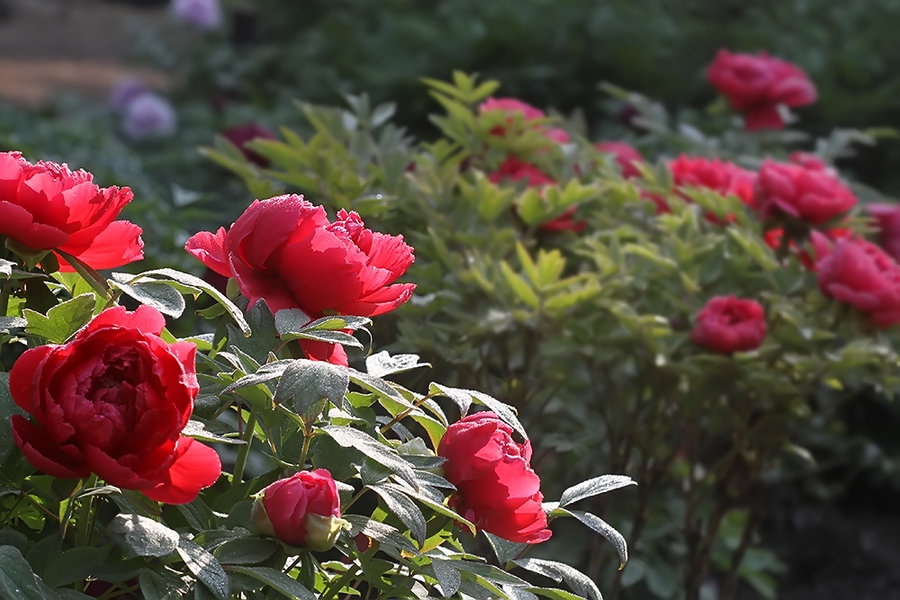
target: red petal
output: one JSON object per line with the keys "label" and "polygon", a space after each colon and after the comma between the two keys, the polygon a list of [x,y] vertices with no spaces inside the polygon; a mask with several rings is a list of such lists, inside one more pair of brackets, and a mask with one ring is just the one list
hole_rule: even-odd
{"label": "red petal", "polygon": [[224,250],[224,244],[226,233],[225,228],[219,228],[216,234],[204,231],[196,234],[186,241],[185,250],[215,272],[229,278],[232,274]]}
{"label": "red petal", "polygon": [[170,504],[182,504],[190,502],[196,498],[200,490],[214,484],[221,474],[221,463],[218,455],[212,448],[194,440],[188,437],[181,437],[176,448],[176,456],[166,475],[165,480],[150,489],[140,490],[143,494],[154,500]]}
{"label": "red petal", "polygon": [[[142,231],[141,227],[127,221],[114,221],[96,235],[85,249],[73,246],[74,240],[70,239],[66,244],[60,245],[59,249],[75,256],[95,269],[104,269],[118,267],[143,258],[143,242],[141,238]],[[60,257],[60,270],[66,272],[74,272],[74,268]]]}

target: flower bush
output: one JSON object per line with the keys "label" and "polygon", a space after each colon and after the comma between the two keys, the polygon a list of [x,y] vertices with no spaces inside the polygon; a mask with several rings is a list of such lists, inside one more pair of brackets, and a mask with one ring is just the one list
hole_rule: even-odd
{"label": "flower bush", "polygon": [[[573,535],[555,535],[534,549],[542,557],[568,557],[614,594],[626,597],[731,598],[743,587],[772,598],[780,563],[757,537],[773,483],[815,475],[814,447],[804,443],[831,435],[823,431],[841,405],[871,385],[888,396],[898,389],[896,339],[890,328],[896,262],[856,240],[870,231],[855,190],[826,159],[850,152],[850,136],[837,134],[811,141],[794,131],[747,133],[742,127],[716,134],[673,123],[660,107],[637,94],[606,88],[636,111],[634,122],[642,137],[622,141],[639,147],[644,160],[628,157],[581,134],[577,121],[561,122],[505,101],[503,109],[483,109],[498,87],[457,72],[451,82],[424,80],[443,111],[432,116],[440,137],[421,142],[407,138],[390,121],[391,105],[370,107],[364,97],[350,97],[348,110],[302,105],[313,132],[306,137],[283,127],[281,139],[250,142],[248,146],[271,161],[268,170],[252,169],[232,147],[207,148],[207,155],[240,175],[251,190],[301,191],[314,201],[333,202],[388,230],[403,229],[417,256],[407,273],[416,283],[416,295],[383,319],[400,330],[390,347],[429,348],[434,370],[458,388],[484,390],[513,404],[538,443],[528,463],[541,475],[541,493],[566,487],[565,480],[584,478],[600,462],[641,481],[626,504],[611,505],[601,497],[590,500],[595,513],[615,514],[633,548],[626,568],[603,548]],[[450,503],[476,522],[487,507],[509,510],[489,495],[466,494],[466,481],[495,476],[495,464],[524,473],[530,452],[501,430],[490,439],[507,447],[509,463],[492,463],[486,450],[484,470],[446,471],[462,491]],[[585,226],[549,231],[543,225],[574,212]],[[541,530],[532,510],[523,505],[522,520]],[[474,431],[458,452],[482,447]],[[547,136],[550,128],[566,128],[566,142],[563,136]]]}
{"label": "flower bush", "polygon": [[[50,163],[29,164],[18,152],[0,154],[0,210],[5,215],[0,264],[0,358],[12,368],[0,374],[0,413],[10,425],[0,437],[0,588],[21,598],[315,598],[532,597],[600,599],[600,590],[587,576],[563,562],[526,556],[530,549],[549,538],[553,521],[571,516],[610,541],[624,563],[627,559],[626,540],[598,516],[569,505],[636,482],[624,475],[594,476],[568,488],[558,502],[544,502],[537,474],[529,467],[530,443],[513,407],[487,394],[433,382],[421,393],[398,382],[406,372],[429,368],[417,355],[367,351],[354,332],[369,332],[370,321],[410,300],[415,283],[397,283],[413,262],[413,250],[401,237],[370,230],[355,211],[339,210],[331,221],[323,208],[292,194],[254,201],[228,229],[198,233],[186,241],[186,250],[228,281],[225,294],[204,279],[168,267],[133,273],[96,271],[140,259],[141,227],[115,218],[132,196],[128,188],[98,188],[89,173]],[[474,422],[486,424],[487,439],[462,441],[461,430]],[[194,329],[176,338],[176,327]],[[355,352],[351,367],[344,346]]]}

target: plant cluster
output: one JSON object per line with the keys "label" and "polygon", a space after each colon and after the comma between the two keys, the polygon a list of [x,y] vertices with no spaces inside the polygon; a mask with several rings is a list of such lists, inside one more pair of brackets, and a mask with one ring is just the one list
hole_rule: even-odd
{"label": "plant cluster", "polygon": [[300,105],[315,133],[306,138],[283,126],[279,140],[256,140],[245,145],[270,162],[264,170],[246,161],[239,148],[223,143],[206,154],[238,174],[258,198],[297,189],[312,199],[354,209],[386,230],[404,231],[417,253],[409,272],[417,283],[416,295],[391,318],[400,333],[392,345],[428,351],[436,371],[458,387],[484,390],[511,403],[539,442],[533,459],[548,489],[590,472],[598,462],[641,481],[628,504],[593,500],[597,512],[616,515],[632,545],[632,559],[623,571],[605,548],[585,539],[555,537],[537,549],[576,561],[614,595],[696,598],[713,592],[729,598],[744,584],[766,598],[774,595],[779,561],[759,543],[757,532],[773,484],[815,474],[814,450],[803,443],[827,426],[838,407],[866,387],[890,396],[896,391],[897,340],[890,327],[900,315],[900,267],[888,253],[864,238],[875,233],[859,199],[865,191],[842,180],[828,159],[848,152],[856,134],[840,130],[812,145],[797,131],[782,129],[791,117],[785,108],[814,99],[816,89],[800,69],[768,56],[723,53],[707,74],[715,84],[729,66],[746,81],[723,88],[748,129],[769,129],[756,134],[730,128],[718,138],[690,126],[674,126],[659,106],[637,95],[610,88],[633,109],[638,145],[654,150],[662,139],[670,150],[650,162],[620,140],[590,140],[575,123],[561,123],[518,99],[493,97],[499,84],[455,73],[452,83],[426,79],[429,94],[445,111],[431,117],[441,137],[416,142],[391,123],[392,105],[370,106],[365,96],[350,97],[348,110]]}
{"label": "plant cluster", "polygon": [[[0,434],[0,596],[29,599],[314,598],[602,598],[594,581],[564,562],[526,556],[532,547],[552,537],[551,521],[569,516],[611,540],[625,562],[625,539],[599,517],[573,504],[635,482],[625,475],[596,476],[568,488],[557,502],[544,502],[539,476],[531,466],[531,444],[513,407],[484,393],[431,382],[422,393],[394,381],[399,374],[429,367],[414,354],[369,353],[359,370],[348,366],[343,347],[363,348],[352,332],[367,332],[373,318],[409,301],[414,283],[394,283],[413,262],[413,249],[396,236],[369,230],[356,212],[339,211],[332,222],[322,208],[293,195],[253,202],[228,231],[198,233],[187,242],[187,251],[230,278],[224,293],[205,280],[171,268],[102,276],[95,268],[115,269],[143,258],[142,228],[116,216],[132,198],[129,188],[99,187],[88,172],[49,162],[31,163],[18,152],[0,153],[0,345],[0,414],[8,425]],[[196,329],[178,337],[172,333],[190,302],[202,319],[183,319]]]}

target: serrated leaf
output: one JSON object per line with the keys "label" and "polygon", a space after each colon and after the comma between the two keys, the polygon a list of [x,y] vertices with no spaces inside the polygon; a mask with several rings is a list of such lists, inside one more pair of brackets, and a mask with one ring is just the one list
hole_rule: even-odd
{"label": "serrated leaf", "polygon": [[214,556],[205,549],[182,536],[178,541],[176,550],[188,568],[206,587],[218,600],[228,600],[230,593],[229,577]]}
{"label": "serrated leaf", "polygon": [[150,556],[159,557],[166,556],[177,549],[179,542],[179,534],[165,525],[149,518],[134,514],[121,513],[115,516],[108,527],[110,533],[123,535],[126,546],[139,556]]}
{"label": "serrated leaf", "polygon": [[96,297],[92,294],[86,293],[59,304],[49,309],[46,316],[30,309],[24,309],[23,315],[27,321],[26,331],[31,334],[39,336],[51,343],[62,344],[73,334],[90,321],[96,302]]}
{"label": "serrated leaf", "polygon": [[406,526],[420,547],[424,544],[426,533],[426,524],[424,516],[416,504],[405,494],[390,486],[376,484],[367,486],[377,493],[384,501],[390,511]]}
{"label": "serrated leaf", "polygon": [[558,582],[564,581],[568,586],[581,595],[591,600],[602,600],[602,595],[594,582],[586,575],[573,567],[556,561],[534,558],[522,558],[511,561],[524,569],[550,578]]}
{"label": "serrated leaf", "polygon": [[389,469],[408,483],[415,489],[419,488],[412,465],[397,454],[391,449],[363,431],[347,427],[329,425],[320,429],[341,446],[354,448],[369,458]]}
{"label": "serrated leaf", "polygon": [[296,580],[287,575],[281,571],[267,567],[259,567],[229,566],[226,570],[248,576],[261,582],[290,599],[295,600],[316,600],[317,596]]}
{"label": "serrated leaf", "polygon": [[565,490],[562,494],[559,501],[559,505],[564,507],[579,500],[605,493],[612,490],[632,485],[637,485],[637,482],[630,477],[623,475],[603,475],[579,483]]}

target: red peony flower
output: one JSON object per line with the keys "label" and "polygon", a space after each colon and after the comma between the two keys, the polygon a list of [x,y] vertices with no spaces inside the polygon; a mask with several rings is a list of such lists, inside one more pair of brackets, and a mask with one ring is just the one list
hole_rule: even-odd
{"label": "red peony flower", "polygon": [[[0,157],[0,236],[5,236],[18,246],[17,252],[27,254],[38,254],[50,250],[58,250],[76,257],[96,269],[117,267],[143,258],[141,228],[127,221],[115,219],[133,196],[129,188],[108,187],[100,188],[93,182],[93,175],[83,170],[73,172],[64,164],[60,165],[50,162],[29,163],[19,152],[1,152]],[[60,256],[61,271],[75,270]]]}
{"label": "red peony flower", "polygon": [[756,301],[749,299],[742,299],[731,295],[712,297],[697,315],[690,337],[693,343],[708,350],[722,354],[731,354],[735,352],[752,350],[760,346],[766,334],[766,323],[763,307]]}
{"label": "red peony flower", "polygon": [[868,203],[863,207],[874,219],[879,232],[879,242],[882,248],[895,260],[900,261],[900,204],[882,203]]}
{"label": "red peony flower", "polygon": [[721,48],[707,71],[707,77],[711,84],[730,101],[732,107],[743,114],[746,128],[750,130],[767,129],[782,129],[785,123],[778,109],[780,105],[795,107],[812,104],[817,98],[817,90],[805,72],[789,62],[770,56],[764,52],[755,55],[743,53],[733,53]]}
{"label": "red peony flower", "polygon": [[[732,195],[737,197],[746,205],[752,207],[754,198],[754,187],[756,174],[727,161],[682,155],[668,163],[673,182],[681,197],[690,202],[690,198],[681,191],[688,188],[702,188],[711,190],[722,196]],[[650,196],[657,205],[657,213],[669,212],[669,207],[665,200],[654,194]],[[722,224],[722,220],[710,213],[706,218],[712,222]],[[724,222],[733,221],[733,215],[725,218]]]}
{"label": "red peony flower", "polygon": [[[520,160],[514,156],[508,156],[498,169],[487,176],[492,183],[500,183],[504,180],[515,182],[525,180],[529,187],[536,187],[555,184],[554,180],[543,173],[534,165]],[[571,231],[578,233],[583,232],[587,225],[587,221],[577,221],[573,218],[577,210],[577,206],[572,206],[558,216],[540,225],[540,229],[549,232]]]}
{"label": "red peony flower", "polygon": [[847,303],[868,314],[872,321],[880,327],[886,327],[900,322],[900,265],[878,246],[860,238],[838,241],[830,251],[817,263],[818,283],[822,293],[839,301]]}
{"label": "red peony flower", "polygon": [[826,163],[817,155],[805,152],[797,151],[790,154],[789,158],[789,162],[803,167],[810,170],[824,171],[833,176],[837,176],[835,169]]}
{"label": "red peony flower", "polygon": [[142,304],[132,313],[119,306],[101,312],[67,344],[42,346],[25,351],[10,371],[10,388],[13,400],[32,417],[12,416],[13,439],[31,464],[46,473],[59,478],[83,478],[93,472],[113,486],[137,490],[157,501],[173,504],[192,502],[200,490],[213,484],[222,472],[219,457],[213,449],[180,434],[189,420],[199,388],[195,370],[195,345],[188,342],[167,343],[159,336],[166,322],[158,310]]}
{"label": "red peony flower", "polygon": [[613,155],[619,167],[623,177],[627,178],[640,177],[640,172],[635,165],[645,161],[637,149],[627,143],[615,141],[603,141],[595,143],[595,147],[602,152]]}
{"label": "red peony flower", "polygon": [[825,171],[808,169],[798,165],[779,163],[767,159],[761,167],[757,178],[755,190],[755,203],[764,219],[782,215],[788,215],[816,226],[845,213],[857,203],[855,195],[835,177]]}
{"label": "red peony flower", "polygon": [[327,469],[318,469],[311,471],[301,471],[289,477],[276,481],[264,489],[253,505],[252,518],[254,524],[262,533],[274,536],[287,543],[296,546],[304,546],[316,551],[325,551],[332,547],[345,521],[340,518],[340,501],[335,482]]}
{"label": "red peony flower", "polygon": [[[789,250],[799,259],[802,264],[811,270],[816,271],[816,261],[825,255],[834,241],[851,238],[854,234],[853,229],[841,228],[833,228],[823,232],[816,230],[811,231],[809,240],[813,253],[799,247],[793,240],[789,242]],[[783,241],[784,229],[769,229],[763,234],[763,238],[767,245],[774,250],[779,250]]]}
{"label": "red peony flower", "polygon": [[[480,112],[501,111],[509,114],[520,113],[526,122],[546,117],[544,112],[520,100],[513,98],[497,98],[489,97],[479,107]],[[539,125],[540,129],[548,139],[560,144],[570,142],[570,136],[566,131],[560,128],[550,128]],[[490,134],[501,136],[505,135],[505,129],[498,126],[491,130]]]}
{"label": "red peony flower", "polygon": [[250,149],[246,145],[247,143],[257,139],[277,139],[274,133],[256,123],[252,122],[231,127],[223,131],[222,134],[227,140],[238,148],[247,160],[262,167],[268,167],[270,163],[269,159]]}
{"label": "red peony flower", "polygon": [[[261,201],[255,200],[227,231],[222,227],[215,233],[199,232],[186,242],[186,250],[214,271],[236,280],[242,293],[253,304],[262,298],[273,313],[286,308],[298,308],[314,319],[330,314],[372,317],[394,310],[410,298],[415,284],[393,284],[414,261],[413,249],[403,242],[402,236],[392,236],[368,230],[357,213],[340,210],[334,223],[329,222],[323,207],[315,206],[297,195],[284,195]],[[346,365],[347,357],[341,345],[301,340],[301,346],[310,358]]]}
{"label": "red peony flower", "polygon": [[449,500],[454,509],[481,529],[511,541],[522,543],[538,543],[549,539],[552,533],[547,527],[548,522],[542,507],[543,496],[540,491],[540,479],[530,466],[531,446],[528,440],[518,443],[513,440],[513,429],[492,412],[480,412],[465,417],[448,428],[438,447],[438,455],[446,459],[443,466],[445,477],[458,489]]}
{"label": "red peony flower", "polygon": [[743,204],[753,207],[754,198],[754,187],[756,179],[756,174],[727,161],[682,155],[676,159],[669,162],[668,167],[672,175],[674,184],[678,188],[692,187],[709,189],[723,196],[733,195],[739,198]]}

